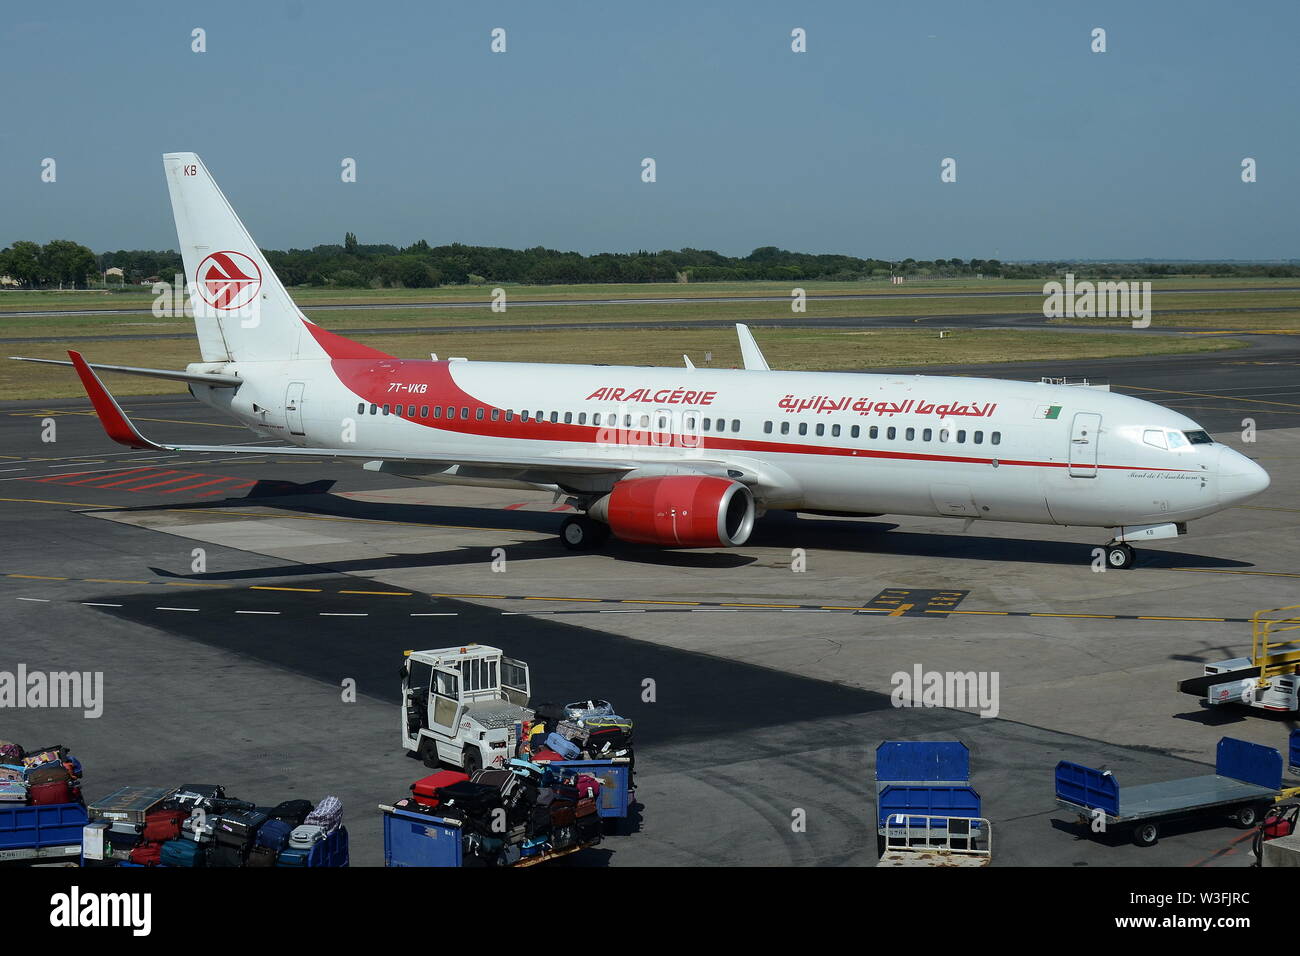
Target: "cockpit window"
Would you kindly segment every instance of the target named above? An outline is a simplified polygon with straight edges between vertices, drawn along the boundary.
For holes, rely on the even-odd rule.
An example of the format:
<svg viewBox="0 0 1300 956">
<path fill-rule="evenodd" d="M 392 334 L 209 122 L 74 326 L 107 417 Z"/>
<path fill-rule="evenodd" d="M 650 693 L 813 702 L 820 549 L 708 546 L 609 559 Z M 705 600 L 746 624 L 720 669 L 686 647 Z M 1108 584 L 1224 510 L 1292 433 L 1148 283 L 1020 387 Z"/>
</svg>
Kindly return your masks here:
<svg viewBox="0 0 1300 956">
<path fill-rule="evenodd" d="M 1166 432 L 1162 429 L 1146 429 L 1143 433 L 1143 442 L 1161 449 L 1168 448 L 1165 437 Z"/>
<path fill-rule="evenodd" d="M 1208 433 L 1202 430 L 1197 430 L 1193 431 L 1188 431 L 1183 433 L 1189 443 L 1194 445 L 1203 444 L 1212 444 L 1213 440 Z"/>
<path fill-rule="evenodd" d="M 1182 433 L 1178 431 L 1170 430 L 1167 434 L 1170 449 L 1179 449 L 1187 447 L 1189 443 Z"/>
</svg>

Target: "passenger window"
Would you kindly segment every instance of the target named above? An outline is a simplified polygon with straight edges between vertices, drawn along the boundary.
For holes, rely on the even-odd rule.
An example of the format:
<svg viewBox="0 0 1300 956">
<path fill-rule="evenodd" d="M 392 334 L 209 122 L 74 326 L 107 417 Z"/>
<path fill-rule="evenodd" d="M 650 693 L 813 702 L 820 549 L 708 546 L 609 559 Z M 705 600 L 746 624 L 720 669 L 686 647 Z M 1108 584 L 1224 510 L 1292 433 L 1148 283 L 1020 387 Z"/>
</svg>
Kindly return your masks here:
<svg viewBox="0 0 1300 956">
<path fill-rule="evenodd" d="M 1143 441 L 1147 444 L 1160 449 L 1167 449 L 1167 444 L 1165 438 L 1165 431 L 1158 429 L 1146 429 L 1143 434 Z"/>
<path fill-rule="evenodd" d="M 429 406 L 422 406 L 420 409 L 420 418 L 425 419 L 429 417 Z"/>
<path fill-rule="evenodd" d="M 790 423 L 787 421 L 782 421 L 780 427 L 780 433 L 783 435 L 788 435 L 789 433 Z"/>
<path fill-rule="evenodd" d="M 886 438 L 891 441 L 895 439 L 896 435 L 896 428 L 892 426 L 887 428 L 886 434 Z"/>
<path fill-rule="evenodd" d="M 365 414 L 365 403 L 359 403 L 357 411 L 357 414 Z"/>
<path fill-rule="evenodd" d="M 938 438 L 941 443 L 945 443 L 949 441 L 950 431 L 946 428 L 940 429 Z"/>
<path fill-rule="evenodd" d="M 769 420 L 764 422 L 763 430 L 765 434 L 771 434 L 773 430 L 773 423 Z"/>
<path fill-rule="evenodd" d="M 868 437 L 872 440 L 878 439 L 879 433 L 878 426 L 870 426 Z M 856 436 L 856 430 L 855 432 L 855 438 Z"/>
<path fill-rule="evenodd" d="M 706 417 L 702 421 L 702 431 L 706 432 L 710 431 L 711 420 Z"/>
<path fill-rule="evenodd" d="M 522 410 L 520 413 L 520 421 L 526 423 L 530 420 L 530 415 L 528 410 Z"/>
<path fill-rule="evenodd" d="M 389 415 L 391 407 L 389 404 L 384 404 L 382 407 L 382 414 L 385 416 Z"/>
<path fill-rule="evenodd" d="M 578 416 L 578 424 L 585 425 L 587 420 L 587 413 L 581 412 Z"/>
<path fill-rule="evenodd" d="M 808 427 L 806 422 L 800 422 L 798 426 L 798 434 L 802 436 L 807 434 Z"/>
<path fill-rule="evenodd" d="M 461 418 L 465 420 L 469 419 L 469 407 L 461 407 Z"/>
<path fill-rule="evenodd" d="M 507 409 L 505 412 L 505 421 L 512 422 L 514 417 L 514 411 L 511 409 Z"/>
<path fill-rule="evenodd" d="M 484 410 L 481 406 L 476 409 L 475 416 L 476 420 L 482 421 L 484 418 Z"/>
<path fill-rule="evenodd" d="M 407 416 L 410 418 L 416 418 L 416 405 L 408 405 L 407 408 Z"/>
<path fill-rule="evenodd" d="M 838 424 L 834 424 L 831 429 L 831 433 L 832 437 L 838 437 L 840 434 L 841 426 Z"/>
<path fill-rule="evenodd" d="M 602 425 L 601 424 L 602 417 L 601 413 L 594 413 L 592 416 L 592 424 L 596 426 Z"/>
<path fill-rule="evenodd" d="M 371 415 L 375 415 L 377 413 L 378 407 L 376 404 L 371 404 L 369 412 Z"/>
<path fill-rule="evenodd" d="M 958 430 L 956 434 L 956 439 L 957 443 L 965 443 L 967 434 L 965 430 Z"/>
<path fill-rule="evenodd" d="M 644 429 L 649 426 L 649 415 L 641 415 L 639 419 L 640 421 L 640 427 Z M 720 427 L 719 430 L 723 430 Z"/>
<path fill-rule="evenodd" d="M 732 425 L 731 429 L 733 433 L 740 431 L 740 421 L 741 420 L 737 419 L 732 421 Z"/>
<path fill-rule="evenodd" d="M 688 432 L 693 432 L 696 426 L 694 416 L 687 416 L 684 421 L 684 429 Z"/>
<path fill-rule="evenodd" d="M 999 445 L 1001 438 L 1000 432 L 995 431 L 991 433 L 990 440 L 991 445 Z"/>
<path fill-rule="evenodd" d="M 448 420 L 456 420 L 456 410 L 454 406 L 448 406 L 446 410 L 446 416 Z"/>
<path fill-rule="evenodd" d="M 923 432 L 922 436 L 924 441 L 928 442 L 932 440 L 932 429 L 926 428 Z"/>
<path fill-rule="evenodd" d="M 815 434 L 820 437 L 824 435 L 825 431 L 825 425 L 822 423 L 818 423 L 815 427 Z"/>
<path fill-rule="evenodd" d="M 915 429 L 911 427 L 906 429 L 905 436 L 906 441 L 913 441 L 915 437 Z"/>
<path fill-rule="evenodd" d="M 856 425 L 851 426 L 850 434 L 852 438 L 856 439 L 859 438 L 860 432 L 860 426 Z"/>
<path fill-rule="evenodd" d="M 432 418 L 437 419 L 441 418 L 442 410 L 442 406 L 432 406 Z"/>
<path fill-rule="evenodd" d="M 564 420 L 563 418 L 565 424 L 572 424 L 573 418 L 573 413 L 566 411 L 564 414 Z"/>
<path fill-rule="evenodd" d="M 494 407 L 491 411 L 491 420 L 494 422 L 499 421 L 500 417 L 500 410 Z"/>
<path fill-rule="evenodd" d="M 978 445 L 983 443 L 983 431 L 978 430 L 973 433 L 973 443 Z"/>
</svg>

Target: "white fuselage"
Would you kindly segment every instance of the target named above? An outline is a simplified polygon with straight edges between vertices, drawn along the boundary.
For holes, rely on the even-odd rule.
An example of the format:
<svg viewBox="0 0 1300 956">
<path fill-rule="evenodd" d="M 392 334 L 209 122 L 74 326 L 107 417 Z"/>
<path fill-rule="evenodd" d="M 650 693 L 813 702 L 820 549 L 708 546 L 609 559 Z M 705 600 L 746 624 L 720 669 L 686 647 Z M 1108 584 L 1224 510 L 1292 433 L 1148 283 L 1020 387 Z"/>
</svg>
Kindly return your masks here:
<svg viewBox="0 0 1300 956">
<path fill-rule="evenodd" d="M 962 377 L 407 360 L 369 357 L 229 364 L 223 370 L 245 379 L 237 391 L 194 385 L 194 395 L 261 433 L 305 446 L 374 451 L 377 460 L 422 453 L 456 457 L 527 455 L 637 462 L 641 473 L 671 473 L 675 466 L 702 459 L 749 483 L 760 508 L 969 518 L 1104 527 L 1183 522 L 1211 514 L 1263 490 L 1269 478 L 1255 463 L 1205 436 L 1195 421 L 1158 405 L 1098 388 Z M 495 471 L 452 466 L 409 470 L 408 477 L 457 483 L 542 485 L 588 496 L 609 490 L 598 485 L 541 484 L 522 472 L 516 481 Z"/>
</svg>

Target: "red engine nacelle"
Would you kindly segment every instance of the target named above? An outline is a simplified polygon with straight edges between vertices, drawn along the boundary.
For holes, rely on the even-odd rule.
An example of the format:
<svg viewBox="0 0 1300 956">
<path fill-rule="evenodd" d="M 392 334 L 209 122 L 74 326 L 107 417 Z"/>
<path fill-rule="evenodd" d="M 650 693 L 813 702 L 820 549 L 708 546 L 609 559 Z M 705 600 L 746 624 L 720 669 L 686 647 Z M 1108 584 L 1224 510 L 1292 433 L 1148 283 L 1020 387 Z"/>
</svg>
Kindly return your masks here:
<svg viewBox="0 0 1300 956">
<path fill-rule="evenodd" d="M 741 545 L 748 539 L 754 524 L 755 506 L 752 494 L 744 484 L 725 478 L 700 475 L 680 475 L 624 479 L 617 483 L 610 494 L 597 502 L 589 511 L 590 517 L 607 522 L 612 533 L 624 541 L 672 547 L 708 547 Z"/>
</svg>

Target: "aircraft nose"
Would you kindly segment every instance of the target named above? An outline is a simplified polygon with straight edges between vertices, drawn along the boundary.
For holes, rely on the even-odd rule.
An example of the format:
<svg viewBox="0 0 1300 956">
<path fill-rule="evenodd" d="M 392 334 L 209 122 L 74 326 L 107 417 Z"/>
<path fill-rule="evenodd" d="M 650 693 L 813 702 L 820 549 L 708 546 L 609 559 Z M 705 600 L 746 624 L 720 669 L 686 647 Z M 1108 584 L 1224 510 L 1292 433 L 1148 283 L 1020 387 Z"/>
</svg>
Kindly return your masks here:
<svg viewBox="0 0 1300 956">
<path fill-rule="evenodd" d="M 1260 494 L 1270 486 L 1270 477 L 1264 469 L 1248 458 L 1232 449 L 1224 447 L 1220 452 L 1218 468 L 1219 499 L 1221 504 L 1232 504 L 1241 502 Z"/>
</svg>

